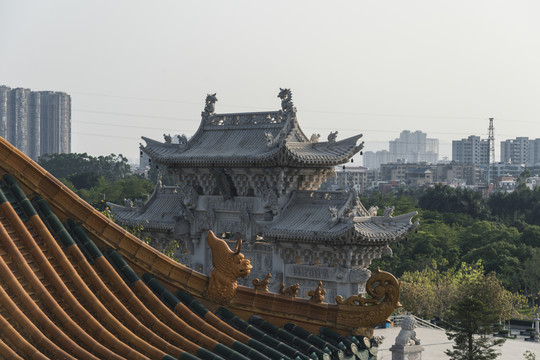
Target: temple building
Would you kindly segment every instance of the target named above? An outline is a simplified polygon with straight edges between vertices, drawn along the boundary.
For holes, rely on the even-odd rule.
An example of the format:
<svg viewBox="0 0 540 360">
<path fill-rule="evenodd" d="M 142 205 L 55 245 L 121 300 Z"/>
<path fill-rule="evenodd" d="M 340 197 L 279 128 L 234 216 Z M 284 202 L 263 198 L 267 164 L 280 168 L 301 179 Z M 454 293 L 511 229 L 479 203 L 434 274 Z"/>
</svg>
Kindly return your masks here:
<svg viewBox="0 0 540 360">
<path fill-rule="evenodd" d="M 243 242 L 237 241 L 232 251 L 226 241 L 207 231 L 196 247 L 209 247 L 208 260 L 214 266 L 209 276 L 178 263 L 145 243 L 82 200 L 65 185 L 4 139 L 0 137 L 0 359 L 62 359 L 259 360 L 318 360 L 357 359 L 376 360 L 382 337 L 376 335 L 374 328 L 385 321 L 399 306 L 400 284 L 394 276 L 378 269 L 366 282 L 367 297 L 357 294 L 347 297 L 337 296 L 333 305 L 321 280 L 308 292 L 309 300 L 298 296 L 299 286 L 290 286 L 278 293 L 268 291 L 268 276 L 249 287 L 238 285 L 237 278 L 247 278 L 261 259 L 247 259 L 241 252 Z M 274 226 L 267 229 L 270 242 L 296 239 L 303 248 L 312 240 L 312 249 L 318 248 L 322 238 L 339 243 L 356 241 L 354 237 L 343 233 L 348 226 L 334 210 L 339 236 L 324 237 L 325 227 L 314 227 L 311 237 L 306 229 L 294 236 L 287 221 L 294 221 L 292 204 L 276 210 L 282 214 L 282 221 L 270 221 Z M 393 219 L 362 217 L 372 228 L 393 226 Z M 205 195 L 197 196 L 197 206 L 183 205 L 196 215 Z M 317 205 L 324 197 L 296 200 Z M 359 223 L 358 237 L 365 236 L 366 227 Z M 373 243 L 388 241 L 375 235 Z M 316 216 L 304 213 L 295 218 Z M 280 251 L 275 251 L 275 258 L 281 259 Z M 306 191 L 293 191 L 293 197 Z M 223 212 L 217 211 L 216 219 L 220 219 Z M 355 260 L 350 256 L 351 267 Z"/>
<path fill-rule="evenodd" d="M 280 89 L 281 109 L 277 111 L 223 114 L 215 113 L 216 94 L 208 95 L 199 128 L 189 140 L 184 135 L 173 140 L 168 134 L 162 142 L 143 137 L 147 144 L 140 149 L 149 157 L 151 165 L 163 174 L 174 178 L 177 186 L 165 186 L 159 181 L 150 199 L 144 204 L 110 205 L 118 223 L 125 226 L 142 225 L 153 246 L 163 250 L 173 241 L 180 245 L 175 255 L 180 262 L 200 272 L 209 274 L 212 268 L 211 254 L 205 238 L 209 230 L 235 240 L 238 235 L 244 239 L 243 252 L 254 265 L 250 275 L 239 283 L 247 285 L 256 280 L 269 278 L 269 288 L 276 292 L 285 287 L 298 284 L 298 296 L 305 297 L 321 280 L 327 292 L 327 301 L 333 302 L 337 295 L 349 296 L 364 292 L 365 284 L 371 273 L 367 268 L 374 259 L 391 252 L 389 244 L 402 238 L 417 226 L 419 222 L 411 222 L 416 213 L 394 216 L 391 208 L 387 208 L 382 216 L 377 215 L 377 208 L 366 209 L 359 200 L 357 192 L 352 186 L 346 191 L 317 191 L 321 183 L 334 173 L 334 166 L 346 163 L 363 148 L 362 134 L 338 141 L 338 131 L 331 132 L 325 141 L 319 141 L 320 134 L 306 136 L 299 125 L 290 90 Z"/>
</svg>

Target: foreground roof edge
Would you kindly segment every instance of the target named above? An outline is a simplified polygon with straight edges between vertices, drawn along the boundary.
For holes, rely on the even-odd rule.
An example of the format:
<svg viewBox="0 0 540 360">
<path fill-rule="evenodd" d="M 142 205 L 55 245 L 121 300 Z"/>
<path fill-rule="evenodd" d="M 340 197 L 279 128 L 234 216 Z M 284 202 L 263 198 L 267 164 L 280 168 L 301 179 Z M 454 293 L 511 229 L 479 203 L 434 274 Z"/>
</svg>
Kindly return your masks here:
<svg viewBox="0 0 540 360">
<path fill-rule="evenodd" d="M 28 194 L 38 194 L 47 201 L 55 214 L 63 221 L 69 218 L 81 223 L 84 229 L 99 247 L 107 247 L 117 251 L 137 272 L 150 273 L 161 281 L 165 287 L 174 291 L 179 289 L 187 291 L 202 301 L 209 281 L 208 277 L 176 262 L 143 242 L 93 208 L 57 179 L 4 139 L 0 138 L 0 170 L 13 176 L 19 183 L 24 192 Z M 384 293 L 383 298 L 375 298 L 368 301 L 359 296 L 354 299 L 341 300 L 337 305 L 327 304 L 315 304 L 303 299 L 290 298 L 276 294 L 263 292 L 240 286 L 236 295 L 227 306 L 242 315 L 258 314 L 279 325 L 291 320 L 312 331 L 323 326 L 331 328 L 344 334 L 358 333 L 373 334 L 373 327 L 388 317 L 399 304 L 399 284 L 391 274 L 378 272 L 373 276 L 389 278 L 388 285 L 392 290 Z M 215 308 L 221 304 L 206 303 L 208 307 Z"/>
</svg>

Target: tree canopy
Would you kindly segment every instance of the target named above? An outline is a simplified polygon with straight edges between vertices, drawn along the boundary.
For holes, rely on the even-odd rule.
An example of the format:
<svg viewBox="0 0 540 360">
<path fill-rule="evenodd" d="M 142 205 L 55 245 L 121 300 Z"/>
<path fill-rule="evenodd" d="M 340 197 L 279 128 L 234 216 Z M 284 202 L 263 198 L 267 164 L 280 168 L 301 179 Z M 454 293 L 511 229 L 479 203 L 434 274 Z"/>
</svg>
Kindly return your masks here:
<svg viewBox="0 0 540 360">
<path fill-rule="evenodd" d="M 37 163 L 59 179 L 67 179 L 78 189 L 88 189 L 96 185 L 100 177 L 104 177 L 108 181 L 112 181 L 124 178 L 132 172 L 128 163 L 128 159 L 121 155 L 112 154 L 105 156 L 94 157 L 84 153 L 63 153 L 61 154 L 48 154 L 40 157 Z"/>
<path fill-rule="evenodd" d="M 487 360 L 497 358 L 499 354 L 494 347 L 503 344 L 504 339 L 495 339 L 491 337 L 493 324 L 507 319 L 516 314 L 523 301 L 523 297 L 511 293 L 504 288 L 493 272 L 486 275 L 478 262 L 476 268 L 464 266 L 465 271 L 461 271 L 464 276 L 458 276 L 458 289 L 449 300 L 450 307 L 446 315 L 445 327 L 448 338 L 455 341 L 452 350 L 444 351 L 453 360 Z"/>
<path fill-rule="evenodd" d="M 154 183 L 141 177 L 132 174 L 127 158 L 121 155 L 112 154 L 105 156 L 94 157 L 84 153 L 71 153 L 69 154 L 53 154 L 40 157 L 38 163 L 70 188 L 85 200 L 96 207 L 100 206 L 103 200 L 121 204 L 126 199 L 137 199 L 146 200 L 153 190 Z"/>
<path fill-rule="evenodd" d="M 401 287 L 401 301 L 403 305 L 403 310 L 408 311 L 425 318 L 446 318 L 453 315 L 449 305 L 456 304 L 462 299 L 472 296 L 490 304 L 491 308 L 498 317 L 496 321 L 508 319 L 517 314 L 517 310 L 524 304 L 524 298 L 507 290 L 493 272 L 486 273 L 481 260 L 472 264 L 462 263 L 457 267 L 453 267 L 447 270 L 441 271 L 437 269 L 435 263 L 421 270 L 406 272 L 400 277 Z"/>
<path fill-rule="evenodd" d="M 392 244 L 393 256 L 387 256 L 373 261 L 372 270 L 378 266 L 391 272 L 400 277 L 407 272 L 422 271 L 429 268 L 442 272 L 460 267 L 461 263 L 474 264 L 481 259 L 485 272 L 494 272 L 505 289 L 526 295 L 532 304 L 536 304 L 540 291 L 540 274 L 534 266 L 540 259 L 540 189 L 531 190 L 524 186 L 511 193 L 502 192 L 493 194 L 488 198 L 482 197 L 480 192 L 467 189 L 457 189 L 442 185 L 437 185 L 432 188 L 410 192 L 403 191 L 387 194 L 372 194 L 361 199 L 367 205 L 389 206 L 393 204 L 400 204 L 400 208 L 396 207 L 395 215 L 415 210 L 419 212 L 420 225 L 415 232 L 408 234 L 406 238 Z"/>
</svg>

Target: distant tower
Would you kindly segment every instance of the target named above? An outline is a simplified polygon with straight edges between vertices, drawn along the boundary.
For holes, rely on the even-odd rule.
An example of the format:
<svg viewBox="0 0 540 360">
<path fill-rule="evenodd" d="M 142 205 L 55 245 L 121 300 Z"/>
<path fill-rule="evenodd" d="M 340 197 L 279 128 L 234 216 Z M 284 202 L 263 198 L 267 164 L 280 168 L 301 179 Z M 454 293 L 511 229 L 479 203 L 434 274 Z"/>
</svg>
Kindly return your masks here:
<svg viewBox="0 0 540 360">
<path fill-rule="evenodd" d="M 496 168 L 495 167 L 495 148 L 494 129 L 493 122 L 494 118 L 489 118 L 488 147 L 488 158 L 487 175 L 486 184 L 489 186 L 491 178 L 496 179 L 495 172 Z M 493 165 L 493 169 L 491 171 L 491 165 Z"/>
</svg>

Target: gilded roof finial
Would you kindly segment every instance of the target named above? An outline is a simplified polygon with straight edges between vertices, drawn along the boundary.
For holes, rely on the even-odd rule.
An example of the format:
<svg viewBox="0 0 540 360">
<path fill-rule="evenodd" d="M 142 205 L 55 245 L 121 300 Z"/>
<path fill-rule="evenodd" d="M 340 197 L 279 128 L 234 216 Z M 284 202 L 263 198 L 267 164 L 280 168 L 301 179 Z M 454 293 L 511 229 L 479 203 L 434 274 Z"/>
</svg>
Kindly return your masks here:
<svg viewBox="0 0 540 360">
<path fill-rule="evenodd" d="M 308 294 L 310 297 L 310 301 L 316 303 L 321 303 L 323 302 L 325 297 L 326 291 L 327 290 L 322 287 L 322 281 L 319 281 L 318 285 L 315 290 L 310 290 Z"/>
<path fill-rule="evenodd" d="M 269 280 L 272 276 L 271 273 L 268 273 L 266 277 L 262 281 L 257 278 L 253 279 L 252 284 L 253 284 L 255 289 L 258 290 L 262 291 L 269 292 L 268 286 L 269 282 Z"/>
<path fill-rule="evenodd" d="M 296 297 L 298 296 L 299 288 L 299 284 L 297 283 L 286 288 L 285 289 L 285 284 L 282 283 L 281 286 L 280 290 L 280 294 L 292 297 Z"/>
</svg>

